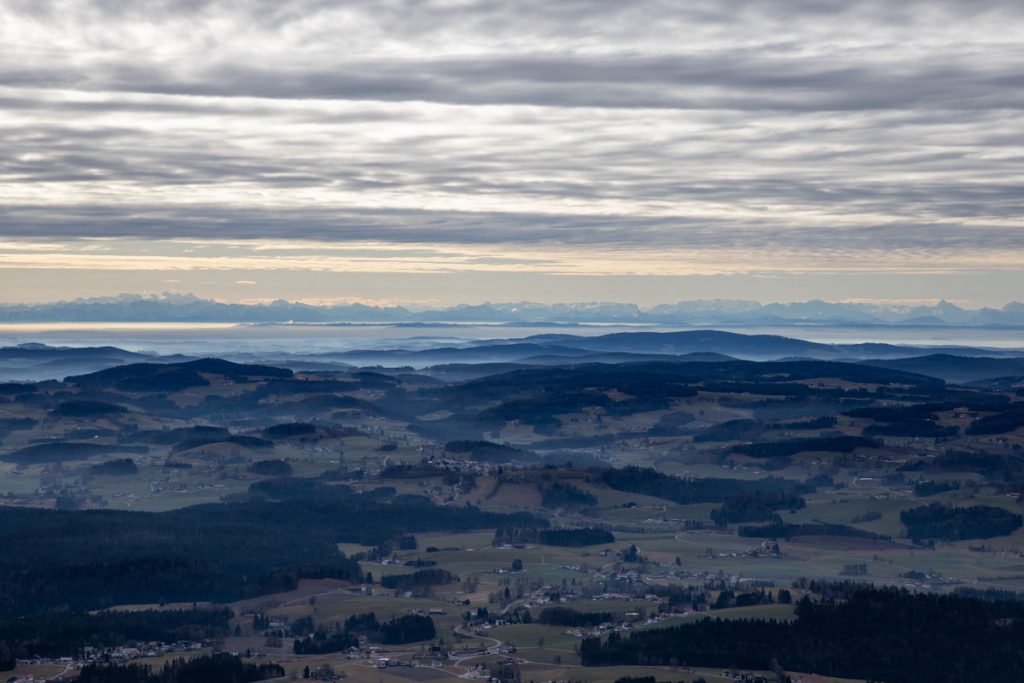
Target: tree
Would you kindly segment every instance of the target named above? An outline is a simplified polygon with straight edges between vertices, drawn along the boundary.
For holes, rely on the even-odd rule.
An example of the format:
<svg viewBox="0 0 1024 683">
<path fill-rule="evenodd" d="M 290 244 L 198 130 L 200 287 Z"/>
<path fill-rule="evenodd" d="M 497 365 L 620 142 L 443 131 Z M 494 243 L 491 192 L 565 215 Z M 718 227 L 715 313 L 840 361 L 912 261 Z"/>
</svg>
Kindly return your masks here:
<svg viewBox="0 0 1024 683">
<path fill-rule="evenodd" d="M 622 552 L 621 558 L 623 562 L 632 563 L 637 563 L 641 561 L 639 549 L 634 543 L 627 550 Z"/>
<path fill-rule="evenodd" d="M 722 590 L 719 594 L 713 606 L 714 609 L 724 609 L 732 607 L 735 605 L 735 593 L 731 590 Z"/>
<path fill-rule="evenodd" d="M 523 564 L 522 560 L 517 558 L 518 559 L 513 560 L 512 565 L 512 570 L 518 572 L 523 570 Z"/>
<path fill-rule="evenodd" d="M 769 667 L 775 676 L 778 683 L 785 683 L 789 679 L 777 659 L 773 658 L 772 659 Z"/>
</svg>

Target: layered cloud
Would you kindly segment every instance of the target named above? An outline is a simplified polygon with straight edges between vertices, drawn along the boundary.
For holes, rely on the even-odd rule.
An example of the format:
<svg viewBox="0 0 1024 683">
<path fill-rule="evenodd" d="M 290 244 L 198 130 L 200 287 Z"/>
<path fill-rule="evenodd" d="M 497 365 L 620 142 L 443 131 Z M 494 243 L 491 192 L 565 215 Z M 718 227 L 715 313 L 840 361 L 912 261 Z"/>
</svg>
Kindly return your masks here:
<svg viewBox="0 0 1024 683">
<path fill-rule="evenodd" d="M 560 273 L 660 275 L 727 272 L 1014 270 L 1024 261 L 1024 184 L 1020 141 L 1024 138 L 1024 6 L 1010 2 L 751 1 L 690 2 L 534 1 L 173 1 L 153 2 L 0 0 L 0 238 L 81 246 L 83 238 L 118 238 L 103 251 L 68 247 L 48 256 L 27 247 L 0 251 L 6 267 L 131 268 L 309 268 L 425 271 L 504 268 Z M 189 257 L 170 240 L 235 242 L 239 250 Z M 308 252 L 285 247 L 256 253 L 261 242 L 283 239 L 319 244 Z M 163 241 L 148 255 L 136 250 L 138 240 Z M 358 255 L 367 247 L 391 250 L 377 259 Z"/>
</svg>

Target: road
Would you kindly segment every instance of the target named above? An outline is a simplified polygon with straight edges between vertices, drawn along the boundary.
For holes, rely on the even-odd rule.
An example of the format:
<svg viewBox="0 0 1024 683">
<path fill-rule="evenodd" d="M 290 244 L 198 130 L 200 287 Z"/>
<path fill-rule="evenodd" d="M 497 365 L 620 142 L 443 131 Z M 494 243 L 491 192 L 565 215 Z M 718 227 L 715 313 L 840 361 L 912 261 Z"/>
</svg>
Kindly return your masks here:
<svg viewBox="0 0 1024 683">
<path fill-rule="evenodd" d="M 47 681 L 62 681 L 64 676 L 71 672 L 74 668 L 74 663 L 68 663 L 65 668 L 62 672 L 52 677 L 42 680 Z"/>
<path fill-rule="evenodd" d="M 493 637 L 485 636 L 463 630 L 461 626 L 453 629 L 457 635 L 490 641 L 494 644 L 483 653 L 457 658 L 451 665 L 454 667 L 464 667 L 463 662 L 473 659 L 491 655 L 498 654 L 497 649 L 502 645 L 502 641 Z M 474 667 L 466 667 L 467 671 L 458 677 L 465 679 L 472 678 Z"/>
<path fill-rule="evenodd" d="M 312 598 L 328 596 L 346 592 L 346 589 L 342 588 L 338 588 L 333 590 L 322 593 L 301 597 L 282 603 L 278 607 L 285 607 L 307 601 Z"/>
</svg>

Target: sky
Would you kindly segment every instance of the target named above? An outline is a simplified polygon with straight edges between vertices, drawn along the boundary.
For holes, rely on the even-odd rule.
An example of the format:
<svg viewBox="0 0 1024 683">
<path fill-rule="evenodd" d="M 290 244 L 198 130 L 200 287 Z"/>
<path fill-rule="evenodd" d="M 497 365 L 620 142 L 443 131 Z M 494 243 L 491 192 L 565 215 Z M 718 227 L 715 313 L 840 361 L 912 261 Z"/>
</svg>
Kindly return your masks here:
<svg viewBox="0 0 1024 683">
<path fill-rule="evenodd" d="M 136 0 L 0 0 L 0 302 L 27 302 L 173 290 L 230 301 L 292 300 L 443 305 L 488 301 L 627 301 L 644 305 L 688 299 L 950 301 L 969 306 L 1000 305 L 1024 294 L 1024 3 L 986 0 L 635 0 Z"/>
</svg>

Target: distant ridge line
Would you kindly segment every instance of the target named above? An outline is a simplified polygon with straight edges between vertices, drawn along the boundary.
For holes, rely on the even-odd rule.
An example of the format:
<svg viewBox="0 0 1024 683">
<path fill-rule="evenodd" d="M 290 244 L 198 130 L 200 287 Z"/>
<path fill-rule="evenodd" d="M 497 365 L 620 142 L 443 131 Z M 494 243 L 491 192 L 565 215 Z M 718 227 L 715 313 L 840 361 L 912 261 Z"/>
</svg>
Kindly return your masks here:
<svg viewBox="0 0 1024 683">
<path fill-rule="evenodd" d="M 118 296 L 34 304 L 0 303 L 0 323 L 147 322 L 211 323 L 434 324 L 478 323 L 551 325 L 604 324 L 692 325 L 701 327 L 732 324 L 777 326 L 826 325 L 938 327 L 959 326 L 1024 327 L 1024 302 L 1010 302 L 999 308 L 963 308 L 943 300 L 931 305 L 811 301 L 767 304 L 738 300 L 692 300 L 643 308 L 633 303 L 595 302 L 544 304 L 531 302 L 467 304 L 418 311 L 398 305 L 374 306 L 358 303 L 318 305 L 282 300 L 265 303 L 227 303 L 184 294 L 167 293 L 148 296 L 124 294 Z"/>
</svg>

